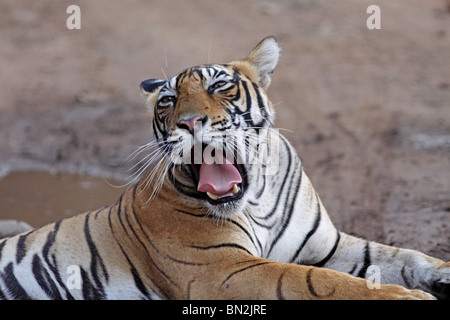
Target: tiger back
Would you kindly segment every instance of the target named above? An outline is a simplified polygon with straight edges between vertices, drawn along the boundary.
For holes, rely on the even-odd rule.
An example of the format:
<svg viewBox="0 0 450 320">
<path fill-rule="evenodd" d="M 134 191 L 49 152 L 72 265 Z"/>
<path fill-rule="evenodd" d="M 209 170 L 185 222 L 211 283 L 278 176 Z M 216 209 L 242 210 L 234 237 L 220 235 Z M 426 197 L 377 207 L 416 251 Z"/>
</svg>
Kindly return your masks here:
<svg viewBox="0 0 450 320">
<path fill-rule="evenodd" d="M 168 80 L 151 79 L 141 82 L 141 89 L 153 116 L 152 125 L 155 139 L 140 150 L 149 152 L 138 172 L 143 174 L 137 183 L 126 191 L 114 204 L 5 239 L 0 242 L 0 298 L 9 299 L 425 299 L 449 297 L 449 264 L 415 251 L 391 247 L 346 235 L 334 227 L 319 197 L 308 178 L 294 148 L 273 126 L 274 110 L 266 91 L 271 81 L 271 75 L 278 61 L 280 49 L 274 37 L 268 37 L 258 44 L 246 58 L 225 64 L 209 64 L 189 68 Z M 378 289 L 369 288 L 365 279 L 372 264 L 381 267 L 383 276 Z"/>
</svg>

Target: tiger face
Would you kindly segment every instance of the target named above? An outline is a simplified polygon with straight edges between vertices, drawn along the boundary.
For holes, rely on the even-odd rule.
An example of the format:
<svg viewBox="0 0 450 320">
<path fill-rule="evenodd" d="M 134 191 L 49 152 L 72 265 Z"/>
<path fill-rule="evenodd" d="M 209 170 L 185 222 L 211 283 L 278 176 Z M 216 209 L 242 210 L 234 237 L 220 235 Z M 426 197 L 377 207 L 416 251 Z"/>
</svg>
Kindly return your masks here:
<svg viewBox="0 0 450 320">
<path fill-rule="evenodd" d="M 220 216 L 227 215 L 242 209 L 253 187 L 252 174 L 258 161 L 259 146 L 265 142 L 267 130 L 272 126 L 274 119 L 274 112 L 266 91 L 270 83 L 271 74 L 278 61 L 280 49 L 274 37 L 268 37 L 258 44 L 246 58 L 225 64 L 207 64 L 189 68 L 168 80 L 149 79 L 141 82 L 141 89 L 149 107 L 153 112 L 153 131 L 162 155 L 161 163 L 165 167 L 160 170 L 162 176 L 167 176 L 177 190 L 191 198 L 200 201 L 212 212 Z"/>
</svg>

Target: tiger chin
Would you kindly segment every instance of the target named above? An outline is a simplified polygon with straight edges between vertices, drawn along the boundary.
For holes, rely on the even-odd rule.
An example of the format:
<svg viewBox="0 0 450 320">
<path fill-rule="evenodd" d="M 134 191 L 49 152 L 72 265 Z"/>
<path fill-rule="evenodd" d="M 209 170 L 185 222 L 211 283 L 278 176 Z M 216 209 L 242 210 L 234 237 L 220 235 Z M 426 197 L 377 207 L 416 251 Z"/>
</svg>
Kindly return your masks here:
<svg viewBox="0 0 450 320">
<path fill-rule="evenodd" d="M 295 150 L 273 126 L 274 110 L 266 91 L 280 54 L 280 48 L 274 37 L 262 39 L 246 58 L 223 64 L 207 64 L 189 68 L 168 80 L 151 79 L 143 81 L 140 86 L 149 109 L 153 115 L 152 126 L 155 140 L 140 148 L 138 152 L 149 151 L 142 164 L 142 178 L 125 192 L 114 204 L 4 239 L 0 241 L 0 298 L 5 299 L 419 299 L 450 298 L 450 264 L 416 251 L 392 247 L 347 235 L 334 227 Z M 378 283 L 370 282 L 374 272 L 378 273 Z"/>
</svg>

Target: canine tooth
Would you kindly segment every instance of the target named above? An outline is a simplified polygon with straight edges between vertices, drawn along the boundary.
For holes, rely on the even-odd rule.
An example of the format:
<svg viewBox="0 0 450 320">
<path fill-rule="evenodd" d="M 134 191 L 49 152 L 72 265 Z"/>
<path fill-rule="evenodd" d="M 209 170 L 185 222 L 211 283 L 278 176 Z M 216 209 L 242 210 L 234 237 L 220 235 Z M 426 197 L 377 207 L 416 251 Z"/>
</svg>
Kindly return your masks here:
<svg viewBox="0 0 450 320">
<path fill-rule="evenodd" d="M 211 193 L 210 192 L 206 192 L 206 193 L 208 196 L 209 197 L 214 200 L 220 199 L 219 198 L 219 196 Z"/>
<path fill-rule="evenodd" d="M 239 192 L 239 188 L 236 183 L 235 185 L 234 183 L 232 191 L 233 195 L 235 195 Z"/>
</svg>

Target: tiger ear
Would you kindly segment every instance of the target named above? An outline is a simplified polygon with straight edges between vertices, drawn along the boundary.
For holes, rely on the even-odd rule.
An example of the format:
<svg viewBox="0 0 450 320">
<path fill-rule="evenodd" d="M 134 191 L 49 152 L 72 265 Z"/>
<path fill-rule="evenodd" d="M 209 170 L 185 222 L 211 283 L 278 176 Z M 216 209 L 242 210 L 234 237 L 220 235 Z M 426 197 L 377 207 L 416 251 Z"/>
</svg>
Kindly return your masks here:
<svg viewBox="0 0 450 320">
<path fill-rule="evenodd" d="M 146 101 L 146 105 L 149 111 L 153 109 L 156 102 L 157 96 L 157 94 L 153 94 L 158 91 L 158 89 L 162 87 L 166 82 L 165 80 L 152 79 L 148 79 L 141 82 L 140 87 L 141 92 L 143 95 Z"/>
<path fill-rule="evenodd" d="M 152 79 L 148 79 L 141 82 L 140 87 L 141 91 L 146 98 L 147 98 L 154 92 L 159 88 L 167 82 L 164 80 Z"/>
<path fill-rule="evenodd" d="M 271 80 L 271 75 L 273 71 L 279 60 L 280 54 L 281 49 L 276 40 L 274 36 L 270 36 L 263 39 L 250 53 L 245 60 L 247 61 L 256 69 L 260 86 L 266 89 L 269 87 Z"/>
</svg>

